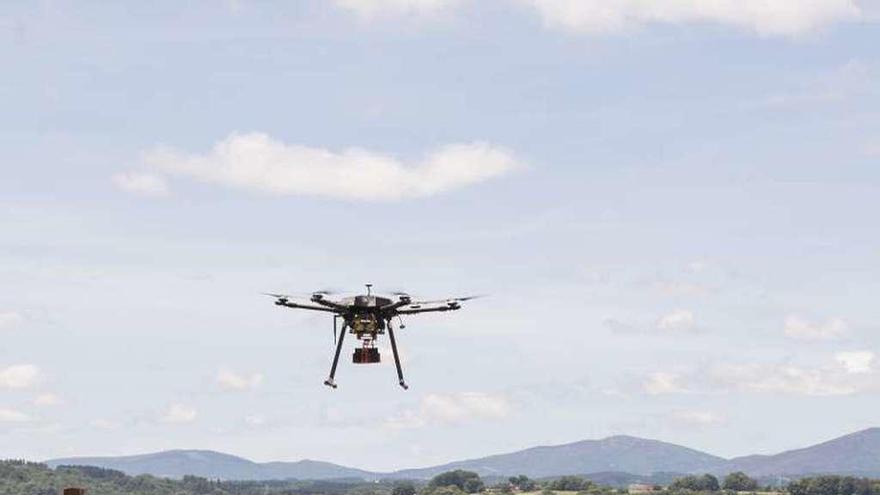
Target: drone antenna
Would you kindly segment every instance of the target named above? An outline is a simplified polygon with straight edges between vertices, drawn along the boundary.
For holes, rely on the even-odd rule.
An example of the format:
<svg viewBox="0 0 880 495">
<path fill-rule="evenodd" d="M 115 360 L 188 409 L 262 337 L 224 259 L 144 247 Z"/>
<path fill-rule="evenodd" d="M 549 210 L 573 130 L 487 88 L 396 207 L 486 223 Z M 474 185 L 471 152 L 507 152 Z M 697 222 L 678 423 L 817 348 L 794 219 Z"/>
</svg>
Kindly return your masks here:
<svg viewBox="0 0 880 495">
<path fill-rule="evenodd" d="M 365 283 L 367 290 L 367 294 L 368 296 L 371 295 L 371 289 L 373 284 L 369 283 L 367 283 L 366 285 Z"/>
</svg>

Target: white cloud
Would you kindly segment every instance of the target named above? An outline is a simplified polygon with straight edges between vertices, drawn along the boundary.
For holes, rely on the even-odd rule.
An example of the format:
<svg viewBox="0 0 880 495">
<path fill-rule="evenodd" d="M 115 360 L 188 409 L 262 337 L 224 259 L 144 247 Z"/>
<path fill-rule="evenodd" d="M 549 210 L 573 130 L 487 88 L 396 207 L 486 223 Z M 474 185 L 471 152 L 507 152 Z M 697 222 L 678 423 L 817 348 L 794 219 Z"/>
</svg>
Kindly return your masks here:
<svg viewBox="0 0 880 495">
<path fill-rule="evenodd" d="M 608 318 L 603 321 L 604 326 L 612 332 L 622 334 L 628 334 L 641 333 L 642 329 L 635 325 L 613 318 Z"/>
<path fill-rule="evenodd" d="M 52 393 L 45 393 L 41 394 L 34 398 L 33 403 L 39 406 L 53 406 L 60 405 L 62 402 L 61 398 L 57 395 Z"/>
<path fill-rule="evenodd" d="M 253 427 L 257 427 L 262 426 L 266 423 L 266 419 L 263 415 L 259 414 L 251 414 L 246 416 L 245 416 L 244 420 L 247 425 Z"/>
<path fill-rule="evenodd" d="M 687 265 L 686 270 L 687 271 L 694 274 L 700 273 L 706 270 L 710 265 L 708 261 L 702 260 L 694 260 Z"/>
<path fill-rule="evenodd" d="M 725 422 L 725 418 L 718 414 L 710 411 L 696 410 L 681 410 L 673 412 L 672 417 L 675 421 L 686 425 L 695 426 L 709 426 L 721 424 Z"/>
<path fill-rule="evenodd" d="M 160 418 L 161 422 L 172 423 L 189 423 L 194 421 L 197 416 L 197 410 L 193 407 L 181 404 L 171 404 L 166 411 Z"/>
<path fill-rule="evenodd" d="M 391 201 L 429 196 L 491 179 L 505 174 L 521 165 L 510 152 L 486 143 L 450 144 L 431 151 L 420 161 L 407 163 L 393 156 L 357 148 L 336 151 L 280 142 L 262 133 L 231 134 L 205 154 L 190 154 L 166 147 L 159 147 L 144 154 L 144 162 L 155 169 L 171 175 L 186 176 L 199 181 L 274 195 L 302 195 L 354 200 Z"/>
<path fill-rule="evenodd" d="M 678 281 L 665 281 L 656 283 L 656 288 L 665 295 L 670 296 L 702 296 L 706 295 L 710 292 L 708 288 L 702 285 L 694 283 Z"/>
<path fill-rule="evenodd" d="M 829 340 L 838 338 L 842 336 L 847 332 L 848 326 L 846 322 L 839 318 L 832 318 L 823 323 L 812 322 L 795 315 L 790 315 L 785 319 L 784 326 L 784 334 L 791 338 L 803 340 Z"/>
<path fill-rule="evenodd" d="M 848 395 L 868 390 L 875 386 L 873 376 L 855 380 L 852 373 L 829 367 L 807 368 L 791 365 L 719 365 L 712 370 L 712 378 L 720 384 L 743 390 L 773 393 L 783 393 L 799 395 L 821 396 Z"/>
<path fill-rule="evenodd" d="M 652 395 L 679 393 L 713 394 L 724 391 L 734 391 L 814 396 L 837 396 L 880 391 L 880 369 L 876 365 L 876 355 L 873 351 L 862 350 L 836 353 L 818 365 L 810 365 L 786 363 L 739 363 L 723 362 L 692 368 L 676 373 L 660 371 L 650 374 L 642 383 L 643 390 Z"/>
<path fill-rule="evenodd" d="M 643 383 L 643 388 L 649 395 L 659 395 L 685 392 L 686 390 L 681 383 L 681 378 L 678 374 L 665 372 L 652 372 Z"/>
<path fill-rule="evenodd" d="M 14 365 L 0 370 L 0 388 L 19 389 L 29 388 L 35 384 L 39 378 L 40 374 L 39 368 L 33 365 L 27 364 L 22 365 Z"/>
<path fill-rule="evenodd" d="M 249 375 L 237 373 L 233 371 L 225 369 L 218 370 L 216 379 L 217 383 L 224 389 L 237 391 L 253 389 L 262 384 L 264 376 L 260 373 L 253 373 Z"/>
<path fill-rule="evenodd" d="M 336 5 L 357 15 L 362 18 L 369 19 L 407 15 L 434 15 L 448 10 L 458 4 L 459 0 L 335 0 Z"/>
<path fill-rule="evenodd" d="M 94 428 L 104 430 L 111 430 L 119 428 L 119 424 L 110 420 L 101 418 L 93 420 L 88 424 Z"/>
<path fill-rule="evenodd" d="M 112 179 L 115 186 L 125 192 L 140 196 L 153 197 L 163 197 L 170 195 L 170 190 L 166 181 L 163 177 L 154 174 L 135 172 L 126 172 L 114 175 Z"/>
<path fill-rule="evenodd" d="M 533 6 L 540 14 L 547 26 L 575 33 L 602 34 L 623 32 L 651 24 L 711 23 L 744 29 L 766 36 L 797 36 L 806 34 L 840 21 L 856 20 L 861 17 L 861 11 L 854 0 L 621 0 L 614 1 L 600 0 L 518 0 L 522 3 Z"/>
<path fill-rule="evenodd" d="M 692 312 L 687 310 L 676 310 L 661 317 L 657 323 L 657 328 L 663 331 L 678 332 L 694 330 L 695 326 L 695 318 Z"/>
<path fill-rule="evenodd" d="M 20 314 L 16 312 L 6 311 L 8 312 L 0 312 L 0 330 L 13 329 L 21 325 L 24 321 L 24 317 Z"/>
<path fill-rule="evenodd" d="M 31 421 L 31 418 L 26 414 L 16 410 L 8 409 L 4 408 L 0 408 L 0 423 L 8 423 L 13 422 L 18 423 Z"/>
<path fill-rule="evenodd" d="M 386 426 L 393 428 L 416 428 L 431 425 L 442 425 L 459 424 L 477 420 L 494 420 L 506 418 L 512 411 L 511 405 L 506 396 L 497 394 L 467 392 L 469 393 L 439 394 L 429 394 L 423 397 L 417 410 L 405 410 L 402 415 L 387 422 Z"/>
<path fill-rule="evenodd" d="M 694 332 L 699 330 L 696 324 L 696 319 L 693 313 L 688 310 L 679 309 L 671 312 L 660 317 L 652 324 L 644 321 L 640 322 L 631 322 L 619 320 L 615 318 L 607 318 L 602 322 L 606 328 L 615 333 L 624 335 L 629 334 L 648 335 L 648 334 L 669 336 L 689 332 Z"/>
<path fill-rule="evenodd" d="M 835 359 L 844 369 L 847 373 L 856 374 L 862 374 L 872 372 L 876 356 L 874 352 L 868 351 L 852 351 L 848 352 L 840 352 L 835 355 Z"/>
</svg>

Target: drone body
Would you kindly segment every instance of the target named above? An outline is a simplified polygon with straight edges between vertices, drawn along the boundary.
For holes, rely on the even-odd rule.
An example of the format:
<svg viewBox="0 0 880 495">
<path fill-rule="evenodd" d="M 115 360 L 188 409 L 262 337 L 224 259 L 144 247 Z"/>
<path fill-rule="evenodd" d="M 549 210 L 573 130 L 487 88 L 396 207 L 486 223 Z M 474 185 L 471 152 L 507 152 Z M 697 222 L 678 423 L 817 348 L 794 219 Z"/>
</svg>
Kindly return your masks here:
<svg viewBox="0 0 880 495">
<path fill-rule="evenodd" d="M 410 315 L 429 312 L 443 312 L 461 309 L 461 302 L 471 300 L 474 296 L 431 301 L 413 301 L 409 295 L 404 293 L 396 293 L 397 300 L 372 294 L 371 284 L 367 284 L 367 294 L 333 300 L 327 297 L 329 293 L 325 291 L 312 293 L 307 303 L 295 302 L 293 296 L 281 294 L 266 294 L 276 298 L 275 304 L 284 307 L 333 313 L 335 352 L 329 376 L 323 384 L 336 389 L 335 375 L 345 335 L 351 332 L 360 343 L 353 353 L 353 363 L 358 364 L 380 363 L 380 354 L 376 344 L 378 337 L 387 333 L 390 341 L 400 386 L 405 389 L 409 389 L 404 380 L 392 321 L 395 316 L 399 320 L 401 315 Z M 337 335 L 337 322 L 342 319 L 342 332 Z M 400 329 L 406 328 L 401 324 Z"/>
</svg>

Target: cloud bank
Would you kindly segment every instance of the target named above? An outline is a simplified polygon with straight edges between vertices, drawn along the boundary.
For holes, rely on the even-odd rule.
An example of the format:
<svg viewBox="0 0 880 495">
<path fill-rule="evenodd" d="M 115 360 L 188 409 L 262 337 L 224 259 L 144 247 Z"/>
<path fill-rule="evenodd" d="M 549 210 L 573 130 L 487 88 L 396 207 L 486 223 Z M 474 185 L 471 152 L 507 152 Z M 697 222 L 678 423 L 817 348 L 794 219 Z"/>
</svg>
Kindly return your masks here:
<svg viewBox="0 0 880 495">
<path fill-rule="evenodd" d="M 671 332 L 684 332 L 693 330 L 695 327 L 695 319 L 694 315 L 691 311 L 679 309 L 665 315 L 660 318 L 657 323 L 657 328 L 662 331 Z"/>
<path fill-rule="evenodd" d="M 418 428 L 430 425 L 449 425 L 466 423 L 471 421 L 501 419 L 505 418 L 511 413 L 512 407 L 506 396 L 498 394 L 467 392 L 466 393 L 430 394 L 424 396 L 420 402 L 418 409 L 405 411 L 398 417 L 386 423 L 387 427 L 394 429 Z"/>
<path fill-rule="evenodd" d="M 796 37 L 820 30 L 836 23 L 862 19 L 863 13 L 856 0 L 614 0 L 508 0 L 511 5 L 519 4 L 529 7 L 541 17 L 548 28 L 576 34 L 601 35 L 623 33 L 654 24 L 678 25 L 687 24 L 713 24 L 732 27 L 766 36 Z M 442 16 L 463 3 L 477 4 L 476 0 L 335 0 L 336 6 L 367 20 L 416 15 L 421 17 Z"/>
<path fill-rule="evenodd" d="M 17 389 L 24 389 L 32 387 L 36 383 L 40 376 L 40 369 L 36 366 L 28 364 L 22 365 L 14 365 L 0 370 L 0 388 Z"/>
<path fill-rule="evenodd" d="M 163 177 L 152 174 L 133 172 L 127 172 L 115 175 L 112 179 L 115 186 L 122 191 L 135 195 L 150 197 L 163 197 L 170 195 L 170 190 L 167 183 Z"/>
<path fill-rule="evenodd" d="M 335 0 L 336 6 L 353 13 L 362 18 L 369 19 L 407 15 L 433 15 L 445 11 L 459 3 L 459 0 Z"/>
<path fill-rule="evenodd" d="M 63 403 L 62 399 L 57 395 L 53 393 L 44 393 L 39 395 L 32 400 L 33 404 L 39 406 L 55 406 L 59 405 Z"/>
<path fill-rule="evenodd" d="M 393 201 L 431 196 L 501 176 L 522 165 L 509 151 L 484 142 L 446 145 L 427 153 L 420 161 L 408 162 L 387 154 L 356 148 L 335 151 L 295 144 L 287 144 L 260 133 L 233 134 L 218 142 L 208 153 L 193 154 L 167 147 L 158 147 L 144 154 L 143 160 L 146 165 L 159 173 L 190 178 L 196 181 L 259 193 L 282 196 L 304 195 L 346 200 Z"/>
<path fill-rule="evenodd" d="M 258 387 L 263 381 L 263 375 L 260 373 L 254 373 L 249 375 L 245 374 L 240 374 L 231 370 L 225 369 L 218 370 L 216 380 L 219 386 L 225 390 L 238 391 L 248 390 Z"/>
<path fill-rule="evenodd" d="M 858 19 L 862 13 L 854 0 L 812 0 L 807 2 L 799 0 L 620 0 L 616 1 L 596 0 L 520 0 L 536 9 L 547 26 L 573 33 L 604 34 L 623 32 L 651 24 L 711 23 L 745 29 L 761 35 L 798 36 L 817 30 L 837 22 Z"/>
<path fill-rule="evenodd" d="M 783 331 L 787 337 L 800 340 L 831 340 L 839 338 L 843 336 L 847 333 L 848 327 L 846 321 L 840 318 L 832 318 L 823 323 L 813 322 L 795 315 L 790 315 L 785 319 Z"/>
<path fill-rule="evenodd" d="M 706 394 L 731 391 L 809 396 L 841 396 L 880 391 L 880 370 L 875 352 L 868 350 L 855 350 L 835 353 L 819 365 L 804 365 L 788 363 L 722 362 L 678 372 L 660 370 L 647 374 L 641 383 L 643 392 L 649 395 L 659 395 L 685 393 Z"/>
<path fill-rule="evenodd" d="M 0 330 L 4 330 L 11 329 L 15 328 L 21 325 L 24 321 L 23 316 L 16 312 L 9 311 L 5 312 L 0 312 Z"/>
<path fill-rule="evenodd" d="M 30 416 L 22 412 L 12 409 L 0 408 L 0 423 L 18 423 L 27 422 L 31 420 Z"/>
<path fill-rule="evenodd" d="M 197 410 L 193 407 L 182 404 L 175 403 L 170 405 L 166 411 L 160 417 L 160 421 L 167 423 L 174 423 L 178 424 L 185 423 L 192 423 L 197 417 Z"/>
<path fill-rule="evenodd" d="M 643 383 L 644 391 L 651 395 L 661 395 L 687 392 L 681 382 L 681 378 L 677 373 L 664 372 L 660 371 L 651 373 Z"/>
</svg>

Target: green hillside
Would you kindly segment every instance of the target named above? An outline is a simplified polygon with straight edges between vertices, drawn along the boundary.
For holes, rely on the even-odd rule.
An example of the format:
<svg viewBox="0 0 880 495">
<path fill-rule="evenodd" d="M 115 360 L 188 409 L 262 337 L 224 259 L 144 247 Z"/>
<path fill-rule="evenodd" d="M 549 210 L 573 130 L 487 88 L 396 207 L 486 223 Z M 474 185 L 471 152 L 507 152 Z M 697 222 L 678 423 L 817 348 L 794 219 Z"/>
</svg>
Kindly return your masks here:
<svg viewBox="0 0 880 495">
<path fill-rule="evenodd" d="M 275 494 L 298 495 L 390 495 L 393 488 L 391 483 L 366 483 L 362 481 L 303 481 L 291 480 L 269 481 L 216 481 L 194 476 L 186 476 L 181 479 L 161 478 L 149 475 L 129 476 L 119 471 L 87 466 L 60 466 L 53 469 L 44 464 L 12 460 L 0 461 L 0 495 L 58 495 L 63 487 L 84 487 L 89 495 L 271 495 Z"/>
</svg>

